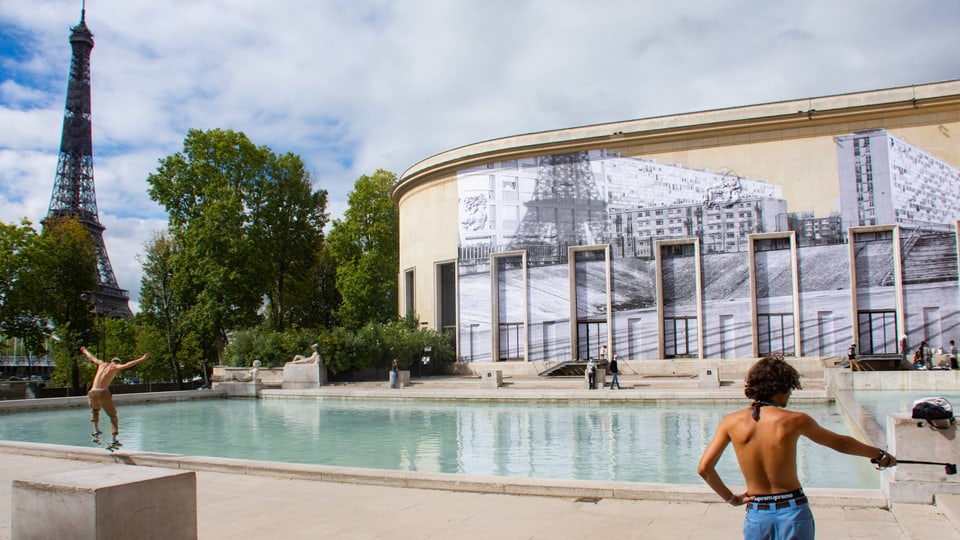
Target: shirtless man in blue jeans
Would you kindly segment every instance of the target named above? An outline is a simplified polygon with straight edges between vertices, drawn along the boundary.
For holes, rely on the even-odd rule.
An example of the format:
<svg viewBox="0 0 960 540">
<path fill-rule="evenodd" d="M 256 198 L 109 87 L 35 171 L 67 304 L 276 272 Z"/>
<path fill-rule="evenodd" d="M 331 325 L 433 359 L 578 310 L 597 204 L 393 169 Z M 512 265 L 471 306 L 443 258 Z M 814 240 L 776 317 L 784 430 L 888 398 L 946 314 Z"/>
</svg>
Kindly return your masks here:
<svg viewBox="0 0 960 540">
<path fill-rule="evenodd" d="M 745 396 L 754 400 L 750 407 L 728 414 L 721 421 L 698 466 L 698 472 L 710 487 L 729 504 L 736 506 L 748 504 L 743 529 L 744 539 L 813 539 L 815 530 L 813 517 L 798 478 L 796 459 L 796 445 L 801 434 L 816 443 L 843 453 L 869 458 L 880 468 L 896 466 L 896 458 L 878 448 L 864 444 L 854 438 L 836 433 L 820 426 L 815 420 L 806 414 L 785 409 L 792 390 L 801 388 L 799 373 L 780 357 L 766 357 L 754 364 L 748 372 L 745 382 Z M 746 483 L 746 492 L 734 494 L 721 479 L 715 468 L 727 445 L 732 443 Z"/>
<path fill-rule="evenodd" d="M 89 406 L 91 410 L 91 419 L 94 431 L 93 436 L 98 439 L 101 434 L 99 427 L 99 415 L 101 407 L 111 419 L 113 437 L 112 446 L 119 447 L 120 443 L 117 439 L 119 427 L 117 412 L 109 389 L 109 385 L 118 372 L 134 366 L 145 360 L 149 357 L 149 352 L 135 360 L 122 364 L 119 359 L 115 358 L 108 362 L 101 361 L 91 354 L 82 346 L 80 351 L 92 362 L 98 366 L 93 381 L 91 390 L 87 394 Z"/>
</svg>

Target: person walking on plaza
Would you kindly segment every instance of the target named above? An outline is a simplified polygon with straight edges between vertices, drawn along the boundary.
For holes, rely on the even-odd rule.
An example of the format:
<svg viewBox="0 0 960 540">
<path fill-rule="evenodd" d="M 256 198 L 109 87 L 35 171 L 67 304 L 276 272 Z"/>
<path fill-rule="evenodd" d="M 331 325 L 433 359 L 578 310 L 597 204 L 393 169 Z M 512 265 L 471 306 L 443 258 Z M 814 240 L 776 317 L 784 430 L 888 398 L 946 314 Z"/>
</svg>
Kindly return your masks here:
<svg viewBox="0 0 960 540">
<path fill-rule="evenodd" d="M 92 436 L 98 440 L 102 433 L 99 428 L 99 415 L 101 407 L 111 419 L 112 435 L 112 447 L 118 447 L 122 444 L 118 441 L 119 425 L 117 412 L 109 388 L 110 383 L 119 372 L 130 368 L 144 361 L 150 356 L 147 352 L 139 358 L 123 364 L 119 358 L 113 358 L 109 363 L 100 360 L 90 353 L 82 346 L 81 351 L 90 361 L 98 366 L 91 388 L 87 394 L 93 428 Z"/>
<path fill-rule="evenodd" d="M 618 362 L 619 356 L 615 354 L 610 362 L 609 366 L 612 376 L 610 387 L 611 391 L 615 385 L 617 389 L 621 389 L 618 378 Z"/>
<path fill-rule="evenodd" d="M 814 519 L 798 477 L 797 466 L 797 443 L 801 435 L 814 442 L 842 453 L 870 458 L 879 468 L 895 466 L 897 462 L 895 457 L 878 448 L 863 443 L 852 437 L 836 433 L 821 426 L 809 414 L 785 409 L 793 390 L 801 388 L 800 376 L 796 369 L 779 357 L 764 357 L 751 367 L 745 379 L 745 396 L 753 400 L 751 406 L 728 414 L 720 421 L 715 435 L 701 457 L 698 472 L 708 485 L 727 503 L 735 506 L 748 505 L 743 527 L 744 539 L 814 539 Z M 743 493 L 734 493 L 719 476 L 716 466 L 728 444 L 732 444 L 747 488 Z"/>
<path fill-rule="evenodd" d="M 958 351 L 954 340 L 950 340 L 949 343 L 948 355 L 949 357 L 949 366 L 952 371 L 958 369 Z"/>
</svg>

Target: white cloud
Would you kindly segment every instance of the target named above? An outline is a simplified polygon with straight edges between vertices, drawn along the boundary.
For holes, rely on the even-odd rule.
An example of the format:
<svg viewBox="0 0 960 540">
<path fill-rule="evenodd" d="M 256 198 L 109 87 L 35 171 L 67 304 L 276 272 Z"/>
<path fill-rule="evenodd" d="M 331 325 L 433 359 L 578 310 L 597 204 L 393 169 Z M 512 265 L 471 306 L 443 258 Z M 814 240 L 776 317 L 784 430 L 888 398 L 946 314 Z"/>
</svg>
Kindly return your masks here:
<svg viewBox="0 0 960 540">
<path fill-rule="evenodd" d="M 330 192 L 329 210 L 334 218 L 342 214 L 354 179 L 382 167 L 398 173 L 434 153 L 487 139 L 565 127 L 958 78 L 953 35 L 960 24 L 960 4 L 928 0 L 907 3 L 891 0 L 814 1 L 790 5 L 742 0 L 687 2 L 540 0 L 379 0 L 333 1 L 173 0 L 168 2 L 88 1 L 87 22 L 97 42 L 92 54 L 94 157 L 98 202 L 108 250 L 119 281 L 136 299 L 140 273 L 135 257 L 151 232 L 164 227 L 164 213 L 146 196 L 146 180 L 159 159 L 179 150 L 188 128 L 243 130 L 255 143 L 300 154 L 320 186 Z M 10 28 L 20 44 L 16 56 L 0 56 L 0 216 L 8 222 L 26 215 L 37 222 L 46 211 L 54 175 L 70 52 L 67 36 L 80 17 L 76 0 L 0 0 L 0 31 Z"/>
</svg>

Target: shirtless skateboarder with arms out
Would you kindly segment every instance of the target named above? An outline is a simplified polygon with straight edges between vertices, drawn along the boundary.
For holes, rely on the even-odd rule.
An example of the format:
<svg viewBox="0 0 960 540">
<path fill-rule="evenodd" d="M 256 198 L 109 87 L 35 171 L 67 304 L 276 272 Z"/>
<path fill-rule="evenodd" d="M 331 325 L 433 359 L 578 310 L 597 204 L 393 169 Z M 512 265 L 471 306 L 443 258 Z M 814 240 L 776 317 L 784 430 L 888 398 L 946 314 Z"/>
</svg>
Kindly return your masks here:
<svg viewBox="0 0 960 540">
<path fill-rule="evenodd" d="M 821 426 L 807 414 L 784 409 L 793 389 L 801 389 L 799 373 L 780 357 L 766 357 L 751 366 L 745 381 L 745 396 L 754 400 L 750 407 L 726 415 L 719 424 L 715 436 L 706 449 L 699 463 L 698 472 L 710 487 L 728 503 L 736 506 L 748 504 L 743 529 L 744 539 L 813 539 L 815 531 L 813 517 L 798 478 L 796 458 L 797 441 L 801 435 L 816 443 L 840 452 L 869 458 L 880 468 L 896 466 L 896 458 L 878 448 L 864 444 L 854 438 L 836 433 Z M 721 479 L 715 467 L 726 447 L 732 442 L 746 485 L 746 492 L 734 494 Z"/>
<path fill-rule="evenodd" d="M 119 359 L 115 358 L 108 362 L 101 361 L 91 354 L 82 346 L 81 351 L 90 361 L 98 366 L 93 380 L 92 387 L 87 394 L 89 406 L 91 408 L 94 439 L 98 440 L 102 433 L 99 428 L 99 415 L 101 407 L 111 419 L 113 440 L 110 446 L 115 448 L 122 445 L 117 439 L 118 431 L 118 418 L 116 409 L 109 389 L 109 385 L 118 372 L 135 366 L 149 357 L 149 352 L 139 358 L 126 363 L 121 363 Z"/>
</svg>

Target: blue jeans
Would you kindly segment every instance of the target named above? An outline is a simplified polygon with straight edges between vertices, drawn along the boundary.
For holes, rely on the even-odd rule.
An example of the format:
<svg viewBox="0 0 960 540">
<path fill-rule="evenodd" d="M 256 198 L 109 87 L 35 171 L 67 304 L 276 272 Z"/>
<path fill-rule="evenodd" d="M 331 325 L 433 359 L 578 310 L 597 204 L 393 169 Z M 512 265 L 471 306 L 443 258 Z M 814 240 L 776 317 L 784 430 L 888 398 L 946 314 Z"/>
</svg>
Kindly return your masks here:
<svg viewBox="0 0 960 540">
<path fill-rule="evenodd" d="M 745 540 L 813 540 L 815 536 L 815 527 L 814 518 L 808 504 L 802 504 L 785 508 L 769 510 L 758 510 L 748 503 L 747 510 L 743 525 L 743 535 Z"/>
<path fill-rule="evenodd" d="M 616 372 L 612 373 L 612 378 L 610 386 L 611 389 L 613 389 L 615 385 L 617 389 L 620 389 L 620 387 L 618 379 L 618 374 L 619 373 Z"/>
</svg>

